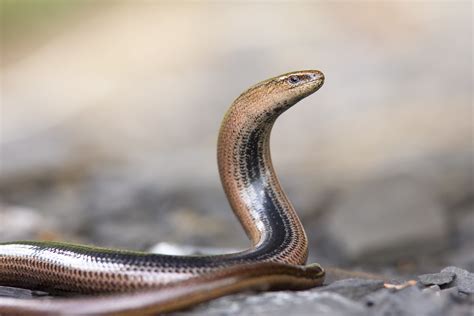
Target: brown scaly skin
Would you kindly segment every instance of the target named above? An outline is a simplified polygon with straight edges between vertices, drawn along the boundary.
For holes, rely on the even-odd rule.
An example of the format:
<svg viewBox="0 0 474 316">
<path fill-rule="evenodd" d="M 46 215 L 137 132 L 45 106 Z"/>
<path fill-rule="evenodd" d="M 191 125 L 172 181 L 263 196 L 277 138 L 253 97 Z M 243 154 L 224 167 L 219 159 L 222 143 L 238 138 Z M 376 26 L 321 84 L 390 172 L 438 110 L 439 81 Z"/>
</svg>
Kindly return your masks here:
<svg viewBox="0 0 474 316">
<path fill-rule="evenodd" d="M 318 90 L 324 82 L 324 75 L 316 69 L 289 73 L 262 82 L 252 87 L 236 99 L 225 116 L 220 130 L 218 144 L 218 163 L 221 180 L 231 206 L 250 239 L 253 247 L 245 251 L 228 255 L 183 257 L 179 256 L 161 255 L 51 242 L 14 242 L 0 244 L 0 285 L 12 286 L 51 291 L 65 291 L 85 294 L 127 292 L 102 297 L 44 300 L 23 300 L 0 298 L 0 314 L 14 313 L 43 315 L 48 314 L 138 314 L 168 312 L 186 307 L 221 296 L 249 289 L 263 290 L 278 289 L 303 289 L 322 284 L 325 272 L 318 264 L 305 266 L 308 251 L 307 240 L 302 224 L 280 185 L 272 165 L 269 148 L 270 132 L 277 117 L 300 100 Z"/>
</svg>

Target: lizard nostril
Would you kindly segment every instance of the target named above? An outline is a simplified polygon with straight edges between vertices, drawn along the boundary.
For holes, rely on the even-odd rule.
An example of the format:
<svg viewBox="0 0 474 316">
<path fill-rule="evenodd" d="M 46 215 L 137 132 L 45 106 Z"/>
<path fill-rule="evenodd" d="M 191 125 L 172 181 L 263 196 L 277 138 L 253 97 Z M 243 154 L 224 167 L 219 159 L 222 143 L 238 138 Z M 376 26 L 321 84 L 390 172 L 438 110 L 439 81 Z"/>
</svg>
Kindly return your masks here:
<svg viewBox="0 0 474 316">
<path fill-rule="evenodd" d="M 310 75 L 313 80 L 319 80 L 324 79 L 324 77 L 323 73 L 319 72 L 315 72 Z"/>
</svg>

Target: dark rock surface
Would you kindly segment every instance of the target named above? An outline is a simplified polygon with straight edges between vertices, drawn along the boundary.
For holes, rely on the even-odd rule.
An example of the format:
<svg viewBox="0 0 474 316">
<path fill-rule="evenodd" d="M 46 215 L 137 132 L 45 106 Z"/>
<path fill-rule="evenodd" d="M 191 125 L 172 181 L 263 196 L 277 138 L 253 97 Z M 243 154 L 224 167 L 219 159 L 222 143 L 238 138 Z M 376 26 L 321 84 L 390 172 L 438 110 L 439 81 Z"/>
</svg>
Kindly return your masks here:
<svg viewBox="0 0 474 316">
<path fill-rule="evenodd" d="M 398 291 L 383 289 L 378 291 L 367 297 L 365 304 L 370 312 L 369 315 L 428 315 L 432 316 L 455 315 L 472 315 L 474 305 L 467 299 L 458 300 L 452 292 L 448 290 L 448 295 L 444 295 L 440 291 L 434 292 L 424 292 L 415 286 L 411 286 Z"/>
<path fill-rule="evenodd" d="M 337 293 L 349 299 L 354 300 L 358 300 L 362 298 L 368 294 L 373 292 L 384 287 L 384 282 L 379 280 L 348 279 L 336 281 L 328 285 L 316 290 L 316 291 Z"/>
<path fill-rule="evenodd" d="M 48 293 L 40 291 L 34 291 L 26 289 L 16 288 L 12 287 L 0 286 L 0 300 L 2 296 L 3 297 L 7 297 L 23 299 L 31 299 L 37 297 L 41 297 L 48 296 Z"/>
<path fill-rule="evenodd" d="M 242 294 L 221 298 L 193 309 L 189 311 L 176 313 L 172 315 L 271 315 L 277 316 L 298 315 L 334 315 L 338 316 L 347 315 L 365 315 L 366 309 L 363 304 L 349 299 L 339 294 L 332 292 L 315 291 L 289 292 L 273 292 L 251 295 L 246 295 Z"/>
<path fill-rule="evenodd" d="M 271 315 L 276 316 L 299 315 L 362 315 L 385 316 L 391 315 L 404 316 L 419 316 L 474 315 L 474 296 L 463 294 L 453 283 L 441 290 L 438 286 L 425 287 L 421 285 L 409 285 L 398 290 L 385 288 L 383 281 L 377 280 L 351 279 L 344 279 L 325 286 L 306 291 L 296 292 L 272 292 L 256 294 L 239 294 L 218 299 L 185 312 L 174 313 L 173 315 Z M 454 266 L 447 270 L 457 270 Z M 450 273 L 441 272 L 443 276 Z M 459 270 L 460 275 L 465 273 Z M 404 283 L 400 280 L 400 284 Z"/>
<path fill-rule="evenodd" d="M 472 273 L 466 270 L 451 266 L 442 270 L 442 273 L 454 273 L 456 277 L 455 278 L 452 285 L 457 286 L 460 292 L 468 294 L 474 294 L 474 273 Z"/>
<path fill-rule="evenodd" d="M 442 285 L 447 284 L 453 281 L 456 276 L 457 275 L 453 272 L 442 272 L 438 273 L 432 274 L 427 274 L 421 275 L 418 277 L 420 281 L 423 285 Z"/>
</svg>

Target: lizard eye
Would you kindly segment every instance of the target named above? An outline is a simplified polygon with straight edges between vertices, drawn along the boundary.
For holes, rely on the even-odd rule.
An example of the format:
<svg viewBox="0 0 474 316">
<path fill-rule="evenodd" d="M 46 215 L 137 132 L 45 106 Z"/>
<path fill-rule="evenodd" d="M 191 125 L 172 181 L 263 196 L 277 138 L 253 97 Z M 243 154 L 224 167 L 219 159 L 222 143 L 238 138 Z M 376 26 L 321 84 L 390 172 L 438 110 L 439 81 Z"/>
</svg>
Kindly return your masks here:
<svg viewBox="0 0 474 316">
<path fill-rule="evenodd" d="M 293 75 L 289 77 L 288 80 L 289 83 L 294 85 L 295 84 L 299 83 L 300 82 L 300 78 L 297 76 L 295 75 Z"/>
</svg>

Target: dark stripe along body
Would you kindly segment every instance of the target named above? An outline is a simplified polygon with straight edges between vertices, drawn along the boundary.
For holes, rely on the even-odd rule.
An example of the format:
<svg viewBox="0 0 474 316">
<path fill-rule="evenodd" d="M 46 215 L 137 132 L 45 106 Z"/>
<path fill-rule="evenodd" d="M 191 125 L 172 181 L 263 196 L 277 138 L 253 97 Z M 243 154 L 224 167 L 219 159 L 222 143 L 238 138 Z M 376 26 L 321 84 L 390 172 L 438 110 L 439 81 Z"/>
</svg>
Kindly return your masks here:
<svg viewBox="0 0 474 316">
<path fill-rule="evenodd" d="M 286 74 L 261 82 L 242 94 L 231 106 L 225 117 L 220 130 L 218 144 L 218 164 L 222 183 L 232 208 L 252 242 L 250 249 L 234 254 L 211 256 L 171 256 L 50 242 L 14 242 L 0 244 L 0 285 L 4 285 L 51 291 L 72 292 L 85 294 L 144 291 L 144 293 L 76 299 L 60 299 L 44 302 L 0 298 L 0 313 L 20 312 L 34 314 L 71 312 L 73 307 L 82 308 L 83 313 L 154 313 L 174 310 L 224 295 L 247 289 L 301 289 L 321 284 L 324 278 L 324 272 L 318 265 L 304 266 L 307 256 L 307 238 L 298 217 L 280 185 L 272 165 L 269 146 L 271 129 L 277 117 L 295 103 L 319 89 L 325 79 L 322 73 L 314 69 Z M 120 298 L 131 303 L 123 306 L 117 303 Z"/>
</svg>

